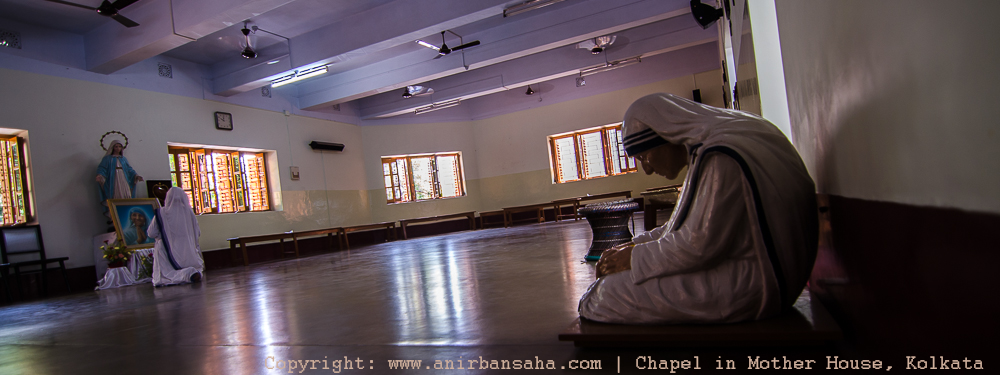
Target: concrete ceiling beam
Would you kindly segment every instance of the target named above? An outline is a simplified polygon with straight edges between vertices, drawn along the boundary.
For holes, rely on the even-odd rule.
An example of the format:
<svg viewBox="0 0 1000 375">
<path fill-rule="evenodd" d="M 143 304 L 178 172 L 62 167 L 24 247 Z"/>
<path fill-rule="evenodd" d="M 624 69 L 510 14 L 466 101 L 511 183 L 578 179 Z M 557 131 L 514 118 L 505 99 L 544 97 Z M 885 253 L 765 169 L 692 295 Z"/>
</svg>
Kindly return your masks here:
<svg viewBox="0 0 1000 375">
<path fill-rule="evenodd" d="M 87 70 L 104 74 L 110 74 L 131 65 L 158 55 L 246 19 L 279 7 L 292 1 L 290 0 L 172 0 L 146 0 L 134 4 L 122 10 L 122 15 L 140 24 L 138 27 L 127 28 L 116 22 L 109 22 L 85 34 L 86 62 Z"/>
<path fill-rule="evenodd" d="M 290 44 L 291 68 L 283 74 L 291 73 L 295 69 L 306 68 L 343 61 L 356 56 L 373 53 L 406 43 L 411 43 L 420 38 L 499 15 L 509 0 L 469 0 L 457 2 L 445 2 L 437 0 L 398 0 L 357 14 L 343 21 L 314 30 L 292 38 Z M 214 90 L 216 95 L 229 96 L 257 87 L 263 86 L 276 77 L 267 67 L 253 66 L 239 71 L 215 77 Z M 398 22 L 386 23 L 385 20 L 412 20 L 412 22 Z"/>
<path fill-rule="evenodd" d="M 402 99 L 401 91 L 367 97 L 359 101 L 359 114 L 362 120 L 393 116 L 412 112 L 415 108 L 426 105 L 430 97 L 435 102 L 457 99 L 466 100 L 509 89 L 513 89 L 566 76 L 577 75 L 581 69 L 605 63 L 605 55 L 591 55 L 590 52 L 570 47 L 565 47 L 538 53 L 482 68 L 421 83 L 436 90 L 432 96 L 427 95 L 408 99 Z M 714 30 L 705 30 L 685 19 L 675 18 L 646 25 L 618 34 L 622 38 L 630 39 L 629 43 L 618 48 L 609 48 L 605 53 L 609 61 L 640 55 L 647 57 L 716 41 L 718 33 Z"/>
<path fill-rule="evenodd" d="M 461 73 L 463 77 L 468 77 L 467 68 L 488 66 L 548 51 L 594 37 L 618 32 L 671 19 L 676 20 L 666 25 L 674 29 L 667 29 L 661 33 L 680 28 L 690 28 L 697 25 L 691 17 L 681 17 L 689 12 L 689 3 L 678 1 L 669 2 L 648 0 L 636 1 L 626 4 L 596 0 L 592 0 L 544 14 L 544 16 L 511 21 L 497 27 L 464 37 L 466 41 L 481 40 L 484 44 L 464 51 L 464 67 L 455 70 L 455 61 L 463 62 L 463 56 L 454 54 L 436 60 L 412 60 L 412 56 L 400 56 L 390 69 L 361 68 L 332 76 L 315 79 L 304 85 L 299 97 L 300 108 L 309 110 L 356 99 L 443 77 L 447 75 Z M 350 83 L 341 83 L 336 76 L 350 77 Z M 427 59 L 434 57 L 433 51 L 428 51 Z"/>
</svg>

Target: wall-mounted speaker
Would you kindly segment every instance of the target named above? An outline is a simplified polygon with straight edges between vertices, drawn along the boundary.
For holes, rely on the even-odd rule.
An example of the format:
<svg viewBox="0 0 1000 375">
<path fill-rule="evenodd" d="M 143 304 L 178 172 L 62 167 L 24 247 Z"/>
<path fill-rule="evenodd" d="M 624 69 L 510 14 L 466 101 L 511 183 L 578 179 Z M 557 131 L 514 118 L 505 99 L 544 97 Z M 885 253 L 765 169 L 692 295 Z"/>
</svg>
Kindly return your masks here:
<svg viewBox="0 0 1000 375">
<path fill-rule="evenodd" d="M 312 141 L 309 145 L 313 150 L 322 150 L 339 151 L 343 151 L 344 147 L 343 144 L 327 142 L 316 141 Z"/>
</svg>

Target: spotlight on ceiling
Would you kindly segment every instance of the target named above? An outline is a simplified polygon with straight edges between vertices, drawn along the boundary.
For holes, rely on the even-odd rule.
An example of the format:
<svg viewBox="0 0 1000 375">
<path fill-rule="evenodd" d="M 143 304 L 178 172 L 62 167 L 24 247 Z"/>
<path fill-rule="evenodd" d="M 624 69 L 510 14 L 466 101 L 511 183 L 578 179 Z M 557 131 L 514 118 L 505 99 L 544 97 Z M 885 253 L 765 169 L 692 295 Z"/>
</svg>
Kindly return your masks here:
<svg viewBox="0 0 1000 375">
<path fill-rule="evenodd" d="M 251 31 L 247 26 L 248 22 L 244 22 L 244 28 L 240 30 L 244 36 L 245 40 L 245 47 L 241 54 L 241 56 L 248 59 L 252 59 L 257 57 L 257 53 L 253 50 L 249 36 Z"/>
<path fill-rule="evenodd" d="M 720 18 L 724 15 L 724 11 L 721 9 L 717 9 L 712 6 L 703 3 L 699 0 L 691 0 L 691 13 L 699 24 L 705 29 L 709 28 L 711 26 Z"/>
<path fill-rule="evenodd" d="M 403 92 L 402 96 L 404 99 L 412 97 L 414 95 L 410 94 L 410 93 L 408 88 L 404 88 L 404 92 Z"/>
<path fill-rule="evenodd" d="M 525 93 L 525 95 L 529 95 L 529 96 L 534 94 L 535 92 L 529 85 Z"/>
</svg>

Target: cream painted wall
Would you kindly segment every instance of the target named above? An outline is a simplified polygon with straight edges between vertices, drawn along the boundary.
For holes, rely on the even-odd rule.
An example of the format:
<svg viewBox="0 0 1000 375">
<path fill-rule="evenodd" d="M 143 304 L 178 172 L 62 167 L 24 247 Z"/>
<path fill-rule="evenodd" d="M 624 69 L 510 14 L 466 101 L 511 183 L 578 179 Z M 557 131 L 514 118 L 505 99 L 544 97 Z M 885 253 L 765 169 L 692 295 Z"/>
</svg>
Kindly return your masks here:
<svg viewBox="0 0 1000 375">
<path fill-rule="evenodd" d="M 97 197 L 96 168 L 103 154 L 98 142 L 103 133 L 117 129 L 128 135 L 130 143 L 125 153 L 133 167 L 146 179 L 170 179 L 166 157 L 168 142 L 173 142 L 268 149 L 276 151 L 279 168 L 271 174 L 280 178 L 284 211 L 200 216 L 199 221 L 202 229 L 201 248 L 208 250 L 228 247 L 225 238 L 247 234 L 325 227 L 332 223 L 367 222 L 370 218 L 362 160 L 361 132 L 357 126 L 295 116 L 285 117 L 282 113 L 92 82 L 0 69 L 0 104 L 0 128 L 25 129 L 30 135 L 30 155 L 37 220 L 42 227 L 49 256 L 69 256 L 69 268 L 94 264 L 90 246 L 92 236 L 104 232 L 106 228 Z M 305 144 L 314 139 L 334 141 L 348 145 L 343 153 L 321 153 L 310 150 Z M 215 130 L 212 115 L 215 111 L 232 112 L 235 124 L 233 131 Z M 302 169 L 302 180 L 289 181 L 288 168 L 293 162 Z M 137 187 L 137 196 L 145 197 L 145 186 Z"/>
<path fill-rule="evenodd" d="M 478 150 L 473 133 L 473 126 L 471 122 L 453 122 L 446 123 L 370 126 L 361 127 L 365 145 L 364 156 L 364 169 L 368 172 L 367 181 L 373 221 L 379 222 L 480 210 L 480 195 L 478 186 L 475 182 L 478 178 Z M 386 156 L 425 153 L 448 152 L 461 151 L 466 181 L 466 196 L 454 198 L 386 205 L 385 186 L 382 173 L 381 157 Z"/>
<path fill-rule="evenodd" d="M 843 0 L 803 1 L 777 0 L 776 6 L 791 121 L 795 141 L 821 192 L 856 198 L 999 213 L 1000 205 L 1000 152 L 997 120 L 992 111 L 998 101 L 1000 46 L 997 42 L 993 22 L 1000 9 L 1000 1 L 945 2 L 932 0 L 854 1 Z"/>
</svg>

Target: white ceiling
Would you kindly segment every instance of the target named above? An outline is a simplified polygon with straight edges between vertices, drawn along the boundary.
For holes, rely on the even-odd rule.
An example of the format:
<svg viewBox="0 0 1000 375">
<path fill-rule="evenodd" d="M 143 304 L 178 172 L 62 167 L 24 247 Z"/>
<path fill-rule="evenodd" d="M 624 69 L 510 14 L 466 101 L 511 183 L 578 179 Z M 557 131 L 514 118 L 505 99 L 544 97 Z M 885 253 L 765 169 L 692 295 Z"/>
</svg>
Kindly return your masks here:
<svg viewBox="0 0 1000 375">
<path fill-rule="evenodd" d="M 403 87 L 418 84 L 435 88 L 434 101 L 475 98 L 508 89 L 579 74 L 580 69 L 621 58 L 641 56 L 646 60 L 656 55 L 710 43 L 718 39 L 715 27 L 703 31 L 689 13 L 690 0 L 565 0 L 540 9 L 504 18 L 502 10 L 523 0 L 141 0 L 119 11 L 141 25 L 128 29 L 113 20 L 82 8 L 40 0 L 0 0 L 0 21 L 4 19 L 83 36 L 87 70 L 108 75 L 159 54 L 200 64 L 210 73 L 211 93 L 227 97 L 269 85 L 270 81 L 301 69 L 328 64 L 328 74 L 276 89 L 297 99 L 300 109 L 318 110 L 353 101 L 362 119 L 405 113 L 429 101 L 401 99 Z M 435 59 L 437 52 L 414 43 L 418 38 L 439 46 L 445 29 L 449 47 L 478 39 L 482 44 Z M 259 31 L 253 35 L 258 59 L 240 58 L 243 21 L 282 37 Z M 602 35 L 617 35 L 617 41 L 599 56 L 576 47 L 577 43 Z M 100 5 L 100 0 L 66 0 L 93 7 Z"/>
</svg>

